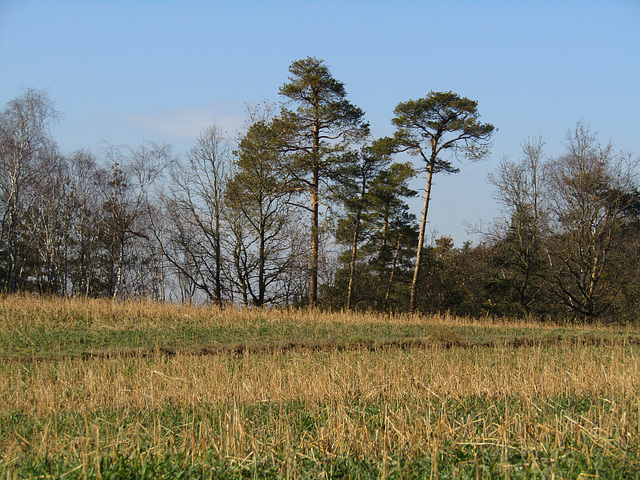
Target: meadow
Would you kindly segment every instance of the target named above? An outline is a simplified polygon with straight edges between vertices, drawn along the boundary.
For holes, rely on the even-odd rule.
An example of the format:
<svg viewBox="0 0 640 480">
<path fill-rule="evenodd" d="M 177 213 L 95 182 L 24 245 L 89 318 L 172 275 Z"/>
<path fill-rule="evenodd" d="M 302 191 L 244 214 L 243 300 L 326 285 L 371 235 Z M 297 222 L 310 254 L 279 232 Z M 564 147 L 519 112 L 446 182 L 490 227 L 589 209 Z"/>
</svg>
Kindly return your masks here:
<svg viewBox="0 0 640 480">
<path fill-rule="evenodd" d="M 545 322 L 463 318 L 266 309 L 240 309 L 97 300 L 3 296 L 0 305 L 0 478 L 586 478 L 640 478 L 640 326 L 568 326 Z"/>
</svg>

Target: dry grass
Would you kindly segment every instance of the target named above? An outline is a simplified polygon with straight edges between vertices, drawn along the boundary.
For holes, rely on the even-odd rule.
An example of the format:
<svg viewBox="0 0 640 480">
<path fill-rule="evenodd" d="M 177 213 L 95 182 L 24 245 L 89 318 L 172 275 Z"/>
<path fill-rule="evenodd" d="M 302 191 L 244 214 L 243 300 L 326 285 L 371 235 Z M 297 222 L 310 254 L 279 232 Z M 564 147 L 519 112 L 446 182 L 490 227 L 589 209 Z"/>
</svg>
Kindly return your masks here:
<svg viewBox="0 0 640 480">
<path fill-rule="evenodd" d="M 44 300 L 30 297 L 0 296 L 0 359 L 38 360 L 122 354 L 151 355 L 159 350 L 174 353 L 261 352 L 300 346 L 319 349 L 389 346 L 403 347 L 440 345 L 445 346 L 513 346 L 555 344 L 563 342 L 602 344 L 625 343 L 640 345 L 640 331 L 639 327 L 587 326 L 569 328 L 555 324 L 497 319 L 469 319 L 440 315 L 431 316 L 405 315 L 390 316 L 373 313 L 325 313 L 307 310 L 249 309 L 202 307 L 144 302 L 113 302 L 105 300 L 76 299 L 70 300 L 53 298 Z"/>
<path fill-rule="evenodd" d="M 451 327 L 481 327 L 547 330 L 555 330 L 564 326 L 550 321 L 543 323 L 533 320 L 520 319 L 455 317 L 448 314 L 433 315 L 385 314 L 374 312 L 327 312 L 316 310 L 299 309 L 239 308 L 228 306 L 224 308 L 186 304 L 157 303 L 143 300 L 113 301 L 106 299 L 73 298 L 69 299 L 54 297 L 46 298 L 28 295 L 0 295 L 0 329 L 21 327 L 38 328 L 58 328 L 82 323 L 107 329 L 163 328 L 169 326 L 196 325 L 224 327 L 229 326 L 247 326 L 258 320 L 274 323 L 280 322 L 284 319 L 300 324 L 312 323 L 316 325 L 336 324 L 363 325 L 390 323 L 397 325 L 445 325 Z M 631 324 L 624 327 L 616 325 L 597 325 L 573 327 L 579 331 L 612 331 L 638 334 L 640 326 Z"/>
<path fill-rule="evenodd" d="M 559 330 L 559 326 L 436 317 L 327 314 L 306 311 L 244 310 L 79 300 L 67 301 L 4 297 L 0 306 L 0 333 L 15 328 L 72 330 L 82 318 L 97 331 L 145 329 L 165 332 L 194 324 L 206 329 L 229 328 L 255 336 L 256 343 L 286 337 L 292 325 L 307 326 L 307 336 L 344 333 L 357 328 L 367 332 L 404 325 L 439 330 L 438 334 L 458 338 L 470 329 L 499 330 L 543 339 L 551 331 L 556 341 L 515 348 L 498 344 L 447 348 L 437 342 L 414 348 L 359 348 L 315 350 L 300 348 L 272 353 L 192 355 L 186 346 L 168 357 L 161 352 L 145 357 L 47 359 L 43 361 L 0 360 L 0 472 L 19 473 L 40 458 L 57 459 L 61 474 L 80 477 L 100 474 L 106 467 L 98 462 L 105 458 L 143 459 L 149 463 L 165 457 L 201 470 L 229 467 L 229 476 L 249 474 L 264 476 L 338 475 L 337 462 L 352 459 L 346 472 L 353 476 L 463 478 L 467 475 L 509 478 L 538 474 L 548 477 L 576 477 L 580 472 L 592 475 L 639 475 L 640 421 L 640 348 L 626 340 L 639 333 L 632 328 L 583 327 L 578 335 L 598 337 L 603 341 L 576 343 L 575 330 Z M 282 334 L 261 339 L 255 323 L 270 325 Z"/>
<path fill-rule="evenodd" d="M 407 350 L 310 352 L 305 350 L 265 355 L 248 355 L 238 358 L 226 355 L 141 358 L 74 360 L 28 364 L 7 362 L 0 365 L 0 390 L 7 393 L 0 402 L 1 409 L 40 415 L 52 411 L 77 411 L 104 408 L 162 408 L 166 406 L 193 407 L 203 402 L 249 404 L 264 402 L 303 401 L 308 404 L 362 401 L 398 401 L 409 398 L 459 398 L 477 396 L 499 400 L 514 396 L 527 400 L 540 397 L 569 396 L 620 396 L 633 398 L 640 389 L 640 364 L 637 350 L 621 346 L 576 348 L 560 346 L 553 348 L 510 349 L 502 347 L 474 349 L 447 349 L 437 348 Z"/>
</svg>

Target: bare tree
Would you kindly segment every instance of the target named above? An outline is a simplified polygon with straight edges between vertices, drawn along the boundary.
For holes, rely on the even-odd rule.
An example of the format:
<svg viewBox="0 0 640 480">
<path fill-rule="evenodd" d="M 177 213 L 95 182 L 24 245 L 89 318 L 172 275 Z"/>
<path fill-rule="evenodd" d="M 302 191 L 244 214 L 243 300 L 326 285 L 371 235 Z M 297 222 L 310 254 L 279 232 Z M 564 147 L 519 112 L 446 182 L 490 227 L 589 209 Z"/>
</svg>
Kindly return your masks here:
<svg viewBox="0 0 640 480">
<path fill-rule="evenodd" d="M 106 157 L 112 171 L 98 184 L 102 187 L 103 201 L 103 229 L 102 236 L 105 243 L 107 258 L 105 278 L 110 295 L 114 298 L 124 295 L 125 256 L 126 250 L 133 239 L 149 240 L 145 224 L 141 222 L 148 200 L 149 190 L 156 180 L 174 160 L 169 146 L 160 146 L 154 143 L 143 143 L 138 147 L 123 153 L 121 148 L 111 148 L 107 153 Z"/>
<path fill-rule="evenodd" d="M 29 255 L 29 261 L 33 266 L 32 278 L 37 290 L 41 293 L 68 295 L 69 279 L 70 249 L 72 241 L 73 222 L 75 213 L 70 207 L 70 179 L 66 159 L 59 155 L 51 155 L 43 167 L 43 175 L 34 187 L 35 198 L 24 225 L 33 248 Z"/>
<path fill-rule="evenodd" d="M 49 128 L 60 117 L 48 96 L 44 91 L 27 90 L 23 95 L 8 102 L 0 115 L 0 247 L 5 258 L 6 281 L 5 288 L 11 292 L 17 291 L 26 266 L 20 251 L 29 239 L 25 238 L 23 229 L 26 218 L 30 213 L 37 198 L 36 190 L 39 183 L 46 174 L 47 160 L 56 154 L 56 147 L 51 137 Z"/>
<path fill-rule="evenodd" d="M 637 172 L 638 161 L 629 155 L 614 152 L 611 144 L 601 145 L 587 126 L 580 122 L 574 131 L 569 133 L 566 144 L 567 152 L 549 163 L 545 171 L 548 178 L 548 188 L 547 199 L 551 215 L 553 235 L 548 240 L 554 294 L 575 314 L 585 319 L 592 319 L 607 311 L 616 300 L 621 290 L 629 281 L 629 269 L 624 266 L 624 256 L 612 254 L 624 242 L 623 227 L 627 217 L 626 213 L 634 199 L 633 193 L 638 189 Z"/>
<path fill-rule="evenodd" d="M 164 195 L 164 204 L 171 232 L 168 241 L 163 246 L 164 254 L 181 278 L 188 281 L 194 288 L 206 294 L 209 300 L 222 304 L 223 296 L 223 249 L 222 241 L 224 198 L 229 168 L 231 151 L 230 143 L 219 126 L 213 125 L 203 130 L 187 157 L 186 163 L 178 166 L 172 173 L 172 184 L 169 195 Z"/>
<path fill-rule="evenodd" d="M 99 277 L 100 263 L 97 259 L 101 249 L 100 240 L 100 227 L 103 219 L 102 214 L 102 191 L 100 187 L 100 179 L 106 179 L 107 175 L 98 164 L 94 155 L 84 150 L 78 150 L 69 156 L 67 164 L 69 179 L 69 191 L 67 195 L 66 209 L 71 217 L 72 225 L 70 232 L 71 237 L 69 273 L 71 285 L 71 293 L 75 295 L 90 296 L 97 293 L 96 288 L 96 281 Z"/>
<path fill-rule="evenodd" d="M 498 259 L 503 267 L 503 273 L 511 284 L 517 296 L 516 301 L 525 315 L 530 313 L 546 282 L 546 263 L 543 248 L 543 241 L 548 231 L 548 216 L 543 195 L 545 184 L 543 172 L 544 164 L 543 142 L 540 137 L 523 143 L 521 160 L 514 162 L 504 159 L 499 165 L 495 173 L 489 175 L 489 182 L 496 187 L 495 197 L 502 206 L 505 217 L 504 222 L 496 224 L 493 232 L 488 232 L 499 249 Z"/>
</svg>

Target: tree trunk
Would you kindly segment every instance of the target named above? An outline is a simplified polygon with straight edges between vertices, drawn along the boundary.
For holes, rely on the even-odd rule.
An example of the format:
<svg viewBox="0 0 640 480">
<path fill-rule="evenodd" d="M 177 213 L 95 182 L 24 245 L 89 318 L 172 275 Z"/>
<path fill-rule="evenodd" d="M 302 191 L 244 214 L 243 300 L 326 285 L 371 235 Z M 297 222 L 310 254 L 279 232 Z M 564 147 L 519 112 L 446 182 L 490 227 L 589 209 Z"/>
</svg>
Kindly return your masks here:
<svg viewBox="0 0 640 480">
<path fill-rule="evenodd" d="M 402 235 L 400 235 L 398 239 L 396 247 L 392 264 L 392 268 L 390 274 L 389 280 L 388 282 L 383 305 L 383 311 L 386 311 L 391 290 L 392 286 L 398 258 L 401 244 Z"/>
<path fill-rule="evenodd" d="M 261 307 L 264 305 L 266 289 L 265 280 L 265 267 L 266 261 L 265 257 L 266 253 L 265 244 L 266 244 L 265 233 L 264 221 L 261 221 L 260 241 L 259 252 L 259 264 L 258 287 L 258 297 L 256 305 Z"/>
<path fill-rule="evenodd" d="M 215 292 L 216 302 L 219 307 L 222 307 L 222 287 L 221 272 L 222 268 L 221 264 L 222 260 L 221 249 L 220 226 L 220 215 L 216 210 L 215 241 L 215 261 L 216 265 L 215 270 Z"/>
<path fill-rule="evenodd" d="M 121 238 L 119 246 L 118 255 L 115 284 L 112 298 L 116 299 L 120 293 L 121 288 L 122 276 L 123 272 L 124 250 L 124 238 Z"/>
<path fill-rule="evenodd" d="M 16 242 L 13 228 L 9 233 L 8 251 L 9 257 L 9 293 L 15 293 L 17 290 L 17 285 L 18 281 L 17 274 Z"/>
<path fill-rule="evenodd" d="M 309 290 L 309 306 L 314 309 L 317 305 L 317 292 L 318 274 L 319 252 L 319 196 L 318 192 L 319 186 L 319 178 L 318 169 L 314 167 L 313 178 L 313 183 L 311 195 L 312 212 L 311 247 L 310 275 Z"/>
<path fill-rule="evenodd" d="M 320 155 L 320 139 L 319 110 L 316 99 L 314 103 L 314 125 L 312 155 L 312 175 L 311 198 L 312 219 L 311 244 L 310 278 L 309 289 L 309 306 L 314 309 L 317 305 L 318 270 L 319 256 L 319 187 L 320 167 L 319 163 Z"/>
<path fill-rule="evenodd" d="M 411 288 L 410 298 L 409 313 L 413 314 L 415 311 L 417 284 L 420 269 L 426 224 L 431 191 L 433 174 L 436 157 L 433 153 L 429 163 L 427 181 L 427 185 L 425 193 L 424 204 L 421 221 L 418 242 L 416 261 Z"/>
<path fill-rule="evenodd" d="M 349 279 L 348 284 L 347 307 L 348 311 L 352 309 L 352 301 L 353 285 L 355 272 L 355 268 L 357 253 L 357 247 L 359 234 L 359 230 L 361 218 L 361 204 L 356 215 L 353 238 L 352 245 Z"/>
</svg>

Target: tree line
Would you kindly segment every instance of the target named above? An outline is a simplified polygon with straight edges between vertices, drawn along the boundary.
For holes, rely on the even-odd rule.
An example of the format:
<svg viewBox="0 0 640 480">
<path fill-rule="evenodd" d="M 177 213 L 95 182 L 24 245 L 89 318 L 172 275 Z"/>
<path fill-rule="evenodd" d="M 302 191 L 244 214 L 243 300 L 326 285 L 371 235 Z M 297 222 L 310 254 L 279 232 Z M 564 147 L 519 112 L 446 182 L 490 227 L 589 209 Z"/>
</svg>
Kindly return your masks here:
<svg viewBox="0 0 640 480">
<path fill-rule="evenodd" d="M 60 116 L 45 91 L 29 90 L 6 104 L 0 115 L 0 288 L 6 292 L 34 292 L 53 295 L 103 297 L 260 306 L 305 306 L 335 309 L 367 309 L 390 312 L 449 312 L 459 315 L 531 316 L 586 321 L 636 321 L 640 312 L 640 199 L 637 173 L 638 159 L 600 143 L 585 123 L 579 123 L 567 136 L 564 153 L 556 158 L 546 158 L 540 138 L 525 141 L 519 161 L 504 160 L 489 178 L 502 209 L 502 218 L 483 228 L 484 242 L 456 247 L 448 236 L 425 242 L 428 211 L 434 174 L 457 172 L 456 158 L 480 159 L 488 155 L 495 126 L 481 122 L 476 102 L 452 92 L 430 92 L 426 97 L 399 103 L 393 113 L 394 135 L 373 140 L 363 111 L 348 100 L 344 84 L 334 78 L 323 61 L 310 57 L 291 63 L 288 80 L 280 87 L 281 103 L 247 108 L 246 127 L 233 139 L 218 125 L 205 126 L 189 152 L 176 155 L 170 146 L 147 142 L 135 147 L 107 147 L 99 156 L 84 150 L 61 154 L 50 131 Z M 409 185 L 416 176 L 426 183 L 421 217 L 411 213 L 407 202 L 418 194 Z M 417 165 L 395 159 L 403 151 L 417 158 Z"/>
</svg>

